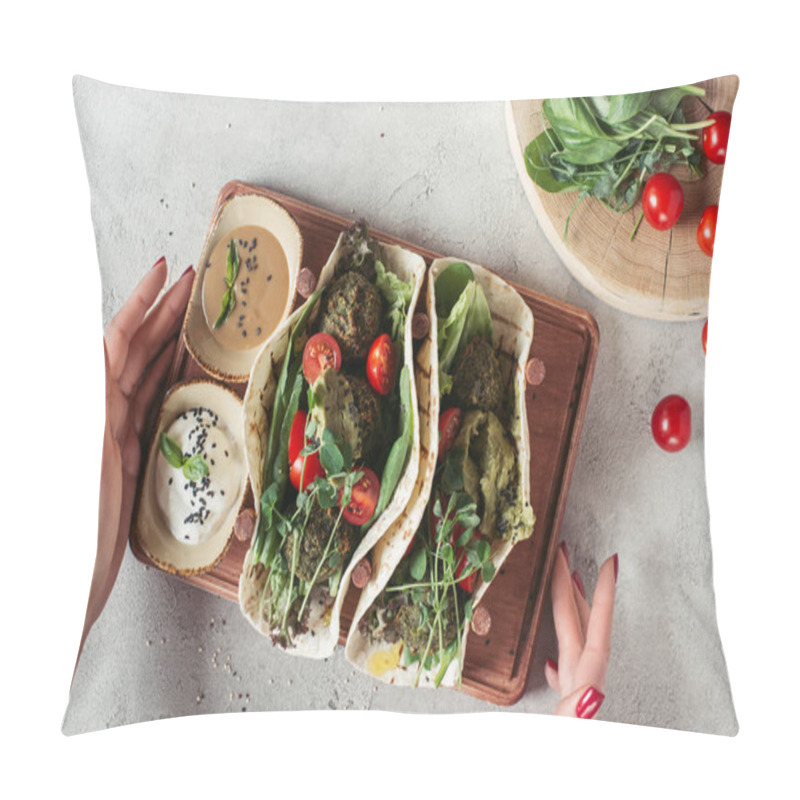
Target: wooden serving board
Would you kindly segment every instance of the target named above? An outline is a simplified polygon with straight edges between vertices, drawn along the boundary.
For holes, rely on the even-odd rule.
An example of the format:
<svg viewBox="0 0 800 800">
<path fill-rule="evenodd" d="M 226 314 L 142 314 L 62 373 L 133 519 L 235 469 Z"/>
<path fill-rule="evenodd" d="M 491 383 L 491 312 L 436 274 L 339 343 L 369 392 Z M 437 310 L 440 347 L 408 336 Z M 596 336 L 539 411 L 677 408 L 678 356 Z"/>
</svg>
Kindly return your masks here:
<svg viewBox="0 0 800 800">
<path fill-rule="evenodd" d="M 524 149 L 545 127 L 541 100 L 517 100 L 506 103 L 506 122 L 510 145 L 522 185 L 544 233 L 568 269 L 583 286 L 610 305 L 635 315 L 662 320 L 678 320 L 707 315 L 711 259 L 700 250 L 696 238 L 697 227 L 705 206 L 719 203 L 723 167 L 702 159 L 704 175 L 693 179 L 686 167 L 677 167 L 670 170 L 680 182 L 685 194 L 683 212 L 672 230 L 658 232 L 642 221 L 632 241 L 630 237 L 641 212 L 641 200 L 628 212 L 616 213 L 594 198 L 585 198 L 575 207 L 579 195 L 574 192 L 552 194 L 540 189 L 528 175 L 524 161 Z M 731 111 L 738 88 L 738 78 L 732 75 L 699 83 L 706 91 L 704 100 L 712 109 Z M 682 106 L 688 120 L 703 120 L 709 112 L 696 97 L 686 97 Z M 567 237 L 564 238 L 565 223 L 574 206 Z"/>
<path fill-rule="evenodd" d="M 528 387 L 526 399 L 531 441 L 531 501 L 537 520 L 532 538 L 516 546 L 481 601 L 491 614 L 492 628 L 486 637 L 469 634 L 465 656 L 462 691 L 493 703 L 509 705 L 518 701 L 525 691 L 533 649 L 555 555 L 572 472 L 588 398 L 600 336 L 595 320 L 586 312 L 524 288 L 515 286 L 534 314 L 534 337 L 531 355 L 544 362 L 546 373 L 541 385 Z M 214 214 L 225 199 L 244 192 L 259 192 L 281 203 L 296 219 L 304 239 L 303 266 L 318 274 L 334 246 L 338 236 L 353 221 L 272 191 L 235 181 L 222 188 Z M 240 571 L 249 545 L 232 536 L 230 545 L 221 562 L 210 572 L 181 578 L 191 584 L 237 602 Z M 166 387 L 184 378 L 207 376 L 180 342 Z M 360 592 L 351 584 L 341 614 L 340 643 L 344 644 Z M 429 263 L 439 255 L 379 231 L 372 231 L 376 238 L 416 251 Z M 131 549 L 142 562 L 152 564 L 132 537 Z M 243 396 L 246 386 L 238 384 L 232 387 Z M 245 503 L 252 507 L 253 497 L 249 491 Z"/>
</svg>

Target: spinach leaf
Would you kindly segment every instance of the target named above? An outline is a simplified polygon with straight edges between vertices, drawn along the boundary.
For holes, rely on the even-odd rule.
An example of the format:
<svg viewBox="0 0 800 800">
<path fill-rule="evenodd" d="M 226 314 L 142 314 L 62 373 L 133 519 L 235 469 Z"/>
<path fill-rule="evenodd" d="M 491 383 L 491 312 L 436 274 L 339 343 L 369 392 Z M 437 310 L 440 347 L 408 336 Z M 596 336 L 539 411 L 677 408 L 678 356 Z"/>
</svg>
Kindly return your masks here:
<svg viewBox="0 0 800 800">
<path fill-rule="evenodd" d="M 524 152 L 524 160 L 527 173 L 536 184 L 549 193 L 557 193 L 576 190 L 577 186 L 572 181 L 568 171 L 558 171 L 557 165 L 551 165 L 551 158 L 560 148 L 560 144 L 554 131 L 546 129 L 527 145 Z"/>
<path fill-rule="evenodd" d="M 586 99 L 596 116 L 605 122 L 614 125 L 628 120 L 648 105 L 652 96 L 652 92 L 643 92 L 630 94 L 590 97 Z"/>
<path fill-rule="evenodd" d="M 411 374 L 408 365 L 404 365 L 399 376 L 399 389 L 401 409 L 401 431 L 391 448 L 382 472 L 379 499 L 372 520 L 376 519 L 381 512 L 386 508 L 397 486 L 410 453 L 412 444 L 413 424 L 411 390 Z M 365 524 L 370 525 L 371 521 Z"/>
</svg>

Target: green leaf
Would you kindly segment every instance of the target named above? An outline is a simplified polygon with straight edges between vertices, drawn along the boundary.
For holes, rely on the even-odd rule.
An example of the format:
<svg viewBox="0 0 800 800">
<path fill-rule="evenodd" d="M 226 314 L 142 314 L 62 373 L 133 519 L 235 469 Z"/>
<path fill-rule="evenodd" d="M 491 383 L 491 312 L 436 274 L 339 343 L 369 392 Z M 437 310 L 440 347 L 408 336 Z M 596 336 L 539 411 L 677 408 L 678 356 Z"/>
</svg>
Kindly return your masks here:
<svg viewBox="0 0 800 800">
<path fill-rule="evenodd" d="M 427 566 L 427 554 L 424 547 L 418 547 L 414 552 L 409 567 L 409 571 L 413 579 L 420 582 L 424 577 Z"/>
<path fill-rule="evenodd" d="M 160 450 L 170 465 L 179 470 L 183 465 L 185 459 L 182 450 L 175 440 L 168 436 L 165 432 L 161 432 L 159 439 Z"/>
<path fill-rule="evenodd" d="M 184 475 L 188 480 L 193 482 L 201 479 L 209 474 L 209 469 L 208 465 L 200 453 L 196 453 L 185 461 L 181 468 Z"/>
<path fill-rule="evenodd" d="M 481 576 L 483 581 L 486 583 L 490 582 L 493 578 L 496 572 L 494 564 L 491 562 L 487 562 L 483 567 Z"/>
<path fill-rule="evenodd" d="M 413 428 L 411 385 L 411 375 L 408 365 L 404 365 L 401 371 L 399 379 L 399 388 L 401 429 L 399 435 L 392 445 L 384 465 L 380 481 L 380 492 L 378 502 L 372 519 L 376 519 L 389 503 L 399 482 L 412 448 Z M 350 459 L 350 454 L 345 454 L 347 463 Z"/>
<path fill-rule="evenodd" d="M 226 274 L 225 279 L 228 287 L 233 287 L 235 281 L 238 275 L 239 267 L 239 254 L 234 240 L 231 240 L 229 244 L 226 266 Z"/>
<path fill-rule="evenodd" d="M 443 269 L 436 279 L 435 286 L 437 315 L 446 318 L 468 284 L 474 280 L 474 274 L 471 268 L 465 262 L 453 262 Z"/>
<path fill-rule="evenodd" d="M 658 113 L 667 119 L 671 118 L 673 114 L 678 108 L 681 100 L 688 95 L 701 97 L 705 95 L 705 91 L 700 87 L 688 85 L 690 86 L 679 86 L 653 92 L 651 97 L 650 106 Z"/>
<path fill-rule="evenodd" d="M 454 558 L 454 552 L 452 547 L 448 541 L 442 544 L 439 552 L 442 560 L 448 565 L 452 566 Z"/>
<path fill-rule="evenodd" d="M 470 598 L 466 603 L 464 607 L 464 613 L 467 621 L 471 621 L 473 617 L 473 598 Z"/>
<path fill-rule="evenodd" d="M 647 106 L 651 98 L 652 92 L 644 92 L 628 94 L 586 98 L 596 115 L 605 122 L 612 125 L 625 122 Z"/>
<path fill-rule="evenodd" d="M 320 453 L 320 462 L 327 475 L 334 475 L 339 474 L 343 471 L 344 465 L 344 460 L 341 452 L 338 446 L 332 441 L 327 441 L 322 446 Z"/>
<path fill-rule="evenodd" d="M 339 493 L 335 486 L 329 482 L 321 479 L 316 479 L 320 481 L 317 497 L 320 507 L 325 509 L 334 507 L 338 502 L 338 495 Z"/>
<path fill-rule="evenodd" d="M 554 131 L 545 130 L 528 144 L 524 152 L 524 160 L 527 173 L 538 187 L 549 193 L 557 193 L 575 191 L 578 187 L 565 175 L 557 177 L 551 169 L 551 157 L 561 146 Z"/>
<path fill-rule="evenodd" d="M 214 329 L 218 329 L 228 318 L 235 307 L 236 303 L 235 296 L 235 291 L 233 287 L 229 286 L 222 298 L 220 312 L 214 324 Z"/>
</svg>

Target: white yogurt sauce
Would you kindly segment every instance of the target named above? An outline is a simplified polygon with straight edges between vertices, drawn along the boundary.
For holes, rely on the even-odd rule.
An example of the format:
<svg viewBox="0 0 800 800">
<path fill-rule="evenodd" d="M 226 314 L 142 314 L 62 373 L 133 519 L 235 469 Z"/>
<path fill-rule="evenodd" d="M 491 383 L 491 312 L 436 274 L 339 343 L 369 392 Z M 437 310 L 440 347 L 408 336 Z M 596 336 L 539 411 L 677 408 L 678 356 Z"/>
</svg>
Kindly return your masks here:
<svg viewBox="0 0 800 800">
<path fill-rule="evenodd" d="M 218 415 L 206 408 L 201 407 L 188 410 L 175 419 L 166 431 L 167 436 L 174 440 L 186 457 L 201 453 L 209 469 L 209 474 L 196 481 L 189 481 L 180 469 L 172 466 L 159 450 L 155 477 L 157 502 L 166 520 L 169 530 L 178 541 L 190 545 L 200 544 L 214 534 L 235 501 L 241 484 L 243 467 L 237 446 L 220 423 Z"/>
</svg>

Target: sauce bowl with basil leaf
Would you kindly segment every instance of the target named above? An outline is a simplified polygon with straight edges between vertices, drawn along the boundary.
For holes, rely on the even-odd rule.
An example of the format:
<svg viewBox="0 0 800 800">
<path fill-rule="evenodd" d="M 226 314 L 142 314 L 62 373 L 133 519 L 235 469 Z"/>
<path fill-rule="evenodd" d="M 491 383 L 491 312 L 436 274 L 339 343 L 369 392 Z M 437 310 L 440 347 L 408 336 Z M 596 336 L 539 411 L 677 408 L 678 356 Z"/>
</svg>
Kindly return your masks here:
<svg viewBox="0 0 800 800">
<path fill-rule="evenodd" d="M 133 530 L 133 534 L 147 557 L 159 567 L 174 574 L 189 575 L 211 570 L 225 555 L 245 494 L 247 480 L 241 424 L 242 404 L 240 398 L 231 390 L 215 382 L 204 380 L 191 380 L 175 385 L 165 397 L 150 446 Z"/>
<path fill-rule="evenodd" d="M 259 349 L 291 311 L 295 294 L 296 279 L 302 260 L 302 238 L 295 220 L 280 204 L 258 192 L 255 186 L 251 192 L 238 193 L 221 201 L 198 263 L 198 270 L 184 323 L 184 338 L 190 354 L 209 373 L 222 381 L 245 383 Z"/>
</svg>

